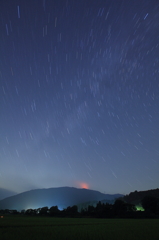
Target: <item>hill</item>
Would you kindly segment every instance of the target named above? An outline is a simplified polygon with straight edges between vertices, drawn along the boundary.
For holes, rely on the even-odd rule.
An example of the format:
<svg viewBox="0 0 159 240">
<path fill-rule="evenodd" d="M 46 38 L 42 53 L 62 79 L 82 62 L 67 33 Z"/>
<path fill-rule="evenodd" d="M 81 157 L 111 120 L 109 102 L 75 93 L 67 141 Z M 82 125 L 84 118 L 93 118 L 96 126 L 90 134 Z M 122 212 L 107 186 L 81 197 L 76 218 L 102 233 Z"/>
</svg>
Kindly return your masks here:
<svg viewBox="0 0 159 240">
<path fill-rule="evenodd" d="M 153 190 L 141 191 L 136 191 L 132 192 L 128 195 L 127 195 L 122 198 L 125 202 L 130 203 L 136 205 L 140 205 L 143 198 L 146 196 L 158 197 L 159 199 L 159 189 L 151 189 Z"/>
<path fill-rule="evenodd" d="M 123 197 L 123 195 L 119 194 L 109 195 L 111 194 L 104 194 L 100 192 L 92 190 L 84 189 L 79 189 L 71 187 L 58 187 L 60 188 L 38 189 L 29 191 L 21 193 L 11 197 L 9 197 L 0 201 L 0 209 L 10 209 L 10 210 L 14 209 L 20 211 L 20 210 L 32 208 L 32 209 L 39 208 L 46 206 L 49 207 L 54 206 L 58 206 L 59 210 L 65 208 L 69 206 L 77 205 L 82 203 L 94 201 L 100 201 L 104 200 L 109 202 L 116 199 L 116 198 Z"/>
</svg>

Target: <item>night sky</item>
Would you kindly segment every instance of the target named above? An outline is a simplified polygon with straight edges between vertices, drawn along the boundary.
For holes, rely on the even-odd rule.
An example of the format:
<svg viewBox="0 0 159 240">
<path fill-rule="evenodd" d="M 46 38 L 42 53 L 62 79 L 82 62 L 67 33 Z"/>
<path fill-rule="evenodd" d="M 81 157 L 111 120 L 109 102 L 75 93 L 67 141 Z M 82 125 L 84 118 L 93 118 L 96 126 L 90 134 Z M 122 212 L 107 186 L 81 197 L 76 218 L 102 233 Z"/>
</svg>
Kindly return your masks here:
<svg viewBox="0 0 159 240">
<path fill-rule="evenodd" d="M 159 187 L 159 0 L 153 0 L 13 0 L 0 0 L 0 7 L 0 187 L 14 191 L 21 192 L 33 189 L 67 186 L 74 187 L 84 187 L 110 194 L 117 193 L 126 194 L 136 190 L 141 191 Z"/>
</svg>

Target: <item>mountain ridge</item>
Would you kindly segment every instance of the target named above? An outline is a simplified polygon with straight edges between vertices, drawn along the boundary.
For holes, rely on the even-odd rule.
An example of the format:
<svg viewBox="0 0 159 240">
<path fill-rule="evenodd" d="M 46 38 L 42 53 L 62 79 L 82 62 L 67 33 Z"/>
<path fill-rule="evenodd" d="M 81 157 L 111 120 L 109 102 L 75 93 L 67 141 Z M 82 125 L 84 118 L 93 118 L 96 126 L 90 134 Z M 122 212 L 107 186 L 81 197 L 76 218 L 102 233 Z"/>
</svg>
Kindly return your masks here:
<svg viewBox="0 0 159 240">
<path fill-rule="evenodd" d="M 154 189 L 142 191 L 137 191 L 137 190 L 133 192 L 131 192 L 127 195 L 126 195 L 122 198 L 125 202 L 136 205 L 141 204 L 142 199 L 147 196 L 155 197 L 159 198 L 159 189 L 157 188 L 158 189 Z"/>
<path fill-rule="evenodd" d="M 15 209 L 19 211 L 20 210 L 32 208 L 40 208 L 46 206 L 50 207 L 53 206 L 58 206 L 59 208 L 60 209 L 90 201 L 100 201 L 104 200 L 110 202 L 110 200 L 114 202 L 116 198 L 123 197 L 123 195 L 121 194 L 105 194 L 95 190 L 88 189 L 84 189 L 72 187 L 59 187 L 55 188 L 49 188 L 37 189 L 31 190 L 16 194 L 16 195 L 8 197 L 2 200 L 0 200 L 0 209 Z"/>
</svg>

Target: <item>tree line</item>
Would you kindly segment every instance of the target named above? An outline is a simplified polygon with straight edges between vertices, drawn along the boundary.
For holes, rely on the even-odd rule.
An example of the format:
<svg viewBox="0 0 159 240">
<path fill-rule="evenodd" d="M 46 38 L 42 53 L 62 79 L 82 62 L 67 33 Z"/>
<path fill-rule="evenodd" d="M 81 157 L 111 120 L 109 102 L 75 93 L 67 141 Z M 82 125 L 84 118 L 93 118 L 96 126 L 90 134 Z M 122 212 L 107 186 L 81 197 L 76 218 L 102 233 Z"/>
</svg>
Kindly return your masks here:
<svg viewBox="0 0 159 240">
<path fill-rule="evenodd" d="M 150 196 L 145 196 L 141 202 L 142 206 L 143 207 L 145 211 L 138 211 L 134 204 L 127 203 L 120 199 L 117 199 L 114 204 L 98 202 L 96 206 L 89 205 L 87 208 L 83 208 L 79 213 L 77 205 L 71 206 L 59 211 L 58 206 L 53 206 L 49 208 L 47 206 L 45 207 L 35 209 L 31 209 L 23 210 L 20 213 L 16 210 L 11 210 L 7 209 L 3 210 L 0 210 L 0 214 L 19 214 L 31 216 L 41 216 L 62 217 L 84 217 L 105 218 L 140 218 L 153 217 L 158 218 L 159 216 L 159 198 Z"/>
</svg>

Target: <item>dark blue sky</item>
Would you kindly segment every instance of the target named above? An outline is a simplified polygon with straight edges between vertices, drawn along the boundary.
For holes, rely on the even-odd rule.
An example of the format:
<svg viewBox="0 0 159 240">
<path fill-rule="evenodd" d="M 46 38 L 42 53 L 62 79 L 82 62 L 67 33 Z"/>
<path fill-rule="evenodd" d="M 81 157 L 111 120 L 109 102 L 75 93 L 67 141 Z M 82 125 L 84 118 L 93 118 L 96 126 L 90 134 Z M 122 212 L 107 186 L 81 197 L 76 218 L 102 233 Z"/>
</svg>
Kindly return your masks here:
<svg viewBox="0 0 159 240">
<path fill-rule="evenodd" d="M 107 193 L 120 193 L 125 194 L 135 190 L 145 190 L 159 187 L 159 2 L 154 0 L 26 0 L 1 0 L 0 7 L 0 143 L 0 187 L 20 192 L 36 188 L 44 188 L 66 186 L 83 187 L 82 183 L 87 183 L 89 188 Z"/>
</svg>

